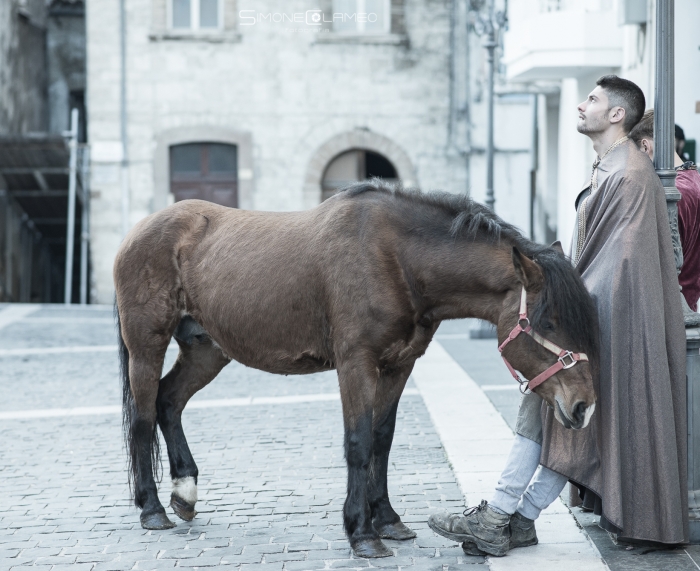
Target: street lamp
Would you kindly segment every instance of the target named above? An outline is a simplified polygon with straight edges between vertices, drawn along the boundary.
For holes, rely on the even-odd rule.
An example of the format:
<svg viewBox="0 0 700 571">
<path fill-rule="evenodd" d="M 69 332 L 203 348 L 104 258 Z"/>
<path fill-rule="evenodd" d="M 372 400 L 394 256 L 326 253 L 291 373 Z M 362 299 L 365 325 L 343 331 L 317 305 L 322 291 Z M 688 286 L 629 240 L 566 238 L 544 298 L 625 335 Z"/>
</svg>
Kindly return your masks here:
<svg viewBox="0 0 700 571">
<path fill-rule="evenodd" d="M 473 29 L 477 36 L 484 36 L 483 46 L 486 50 L 488 67 L 487 90 L 487 133 L 486 156 L 486 205 L 495 212 L 494 179 L 494 84 L 496 60 L 495 52 L 499 44 L 497 40 L 497 32 L 507 27 L 507 0 L 503 11 L 495 11 L 495 0 L 488 0 L 488 7 L 484 11 L 485 0 L 470 0 L 469 9 L 472 20 Z M 482 321 L 479 327 L 470 330 L 470 339 L 497 338 L 497 333 L 495 327 L 486 321 Z"/>
<path fill-rule="evenodd" d="M 656 171 L 662 182 L 666 197 L 677 271 L 683 266 L 683 256 L 678 226 L 677 202 L 682 198 L 675 185 L 674 155 L 675 151 L 674 138 L 674 0 L 656 1 L 656 40 L 654 136 L 655 145 L 654 164 Z M 689 530 L 690 543 L 700 543 L 700 338 L 700 316 L 689 309 L 684 297 L 681 294 L 686 332 L 687 423 Z M 676 413 L 683 414 L 684 410 Z"/>
<path fill-rule="evenodd" d="M 487 9 L 483 10 L 485 0 L 470 0 L 470 11 L 473 17 L 473 28 L 477 36 L 485 36 L 483 46 L 486 50 L 488 67 L 487 92 L 487 133 L 486 156 L 486 205 L 493 211 L 495 206 L 494 185 L 494 83 L 496 62 L 495 51 L 499 44 L 497 40 L 497 33 L 502 29 L 507 29 L 507 0 L 503 11 L 495 11 L 495 0 L 489 0 Z"/>
</svg>

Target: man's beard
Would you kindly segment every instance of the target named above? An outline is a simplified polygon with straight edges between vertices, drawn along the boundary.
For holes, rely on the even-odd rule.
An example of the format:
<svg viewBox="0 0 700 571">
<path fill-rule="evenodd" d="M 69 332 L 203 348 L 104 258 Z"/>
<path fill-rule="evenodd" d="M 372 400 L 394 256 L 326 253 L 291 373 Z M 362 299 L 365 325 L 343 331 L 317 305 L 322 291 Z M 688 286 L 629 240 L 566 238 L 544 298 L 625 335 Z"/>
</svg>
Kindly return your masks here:
<svg viewBox="0 0 700 571">
<path fill-rule="evenodd" d="M 580 119 L 577 125 L 577 129 L 579 133 L 588 135 L 604 131 L 607 125 L 608 114 L 607 113 L 603 116 L 595 120 L 591 118 L 586 118 L 583 120 Z"/>
</svg>

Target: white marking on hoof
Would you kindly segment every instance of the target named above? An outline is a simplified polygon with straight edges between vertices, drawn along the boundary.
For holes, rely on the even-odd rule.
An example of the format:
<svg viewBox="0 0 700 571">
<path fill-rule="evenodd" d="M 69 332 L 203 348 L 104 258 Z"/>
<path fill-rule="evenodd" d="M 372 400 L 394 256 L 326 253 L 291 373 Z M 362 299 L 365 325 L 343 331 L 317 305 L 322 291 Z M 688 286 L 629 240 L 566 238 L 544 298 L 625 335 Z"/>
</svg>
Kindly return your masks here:
<svg viewBox="0 0 700 571">
<path fill-rule="evenodd" d="M 173 487 L 172 490 L 172 494 L 187 502 L 189 505 L 194 506 L 197 501 L 197 486 L 193 477 L 187 477 L 183 478 L 176 478 L 172 480 Z"/>
<path fill-rule="evenodd" d="M 587 427 L 593 414 L 595 410 L 595 403 L 594 403 L 588 407 L 585 413 L 584 422 L 582 428 L 583 428 Z"/>
</svg>

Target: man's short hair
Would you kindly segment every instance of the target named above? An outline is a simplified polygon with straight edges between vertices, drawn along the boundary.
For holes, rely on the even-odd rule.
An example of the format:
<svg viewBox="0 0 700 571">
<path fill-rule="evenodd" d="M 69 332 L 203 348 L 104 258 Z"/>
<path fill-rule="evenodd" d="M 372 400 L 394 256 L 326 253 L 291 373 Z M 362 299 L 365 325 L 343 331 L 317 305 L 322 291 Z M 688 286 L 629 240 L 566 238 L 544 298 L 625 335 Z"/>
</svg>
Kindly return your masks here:
<svg viewBox="0 0 700 571">
<path fill-rule="evenodd" d="M 609 108 L 619 106 L 625 109 L 625 117 L 623 121 L 623 127 L 625 131 L 629 133 L 634 126 L 640 121 L 644 113 L 646 103 L 644 95 L 641 89 L 634 83 L 630 81 L 619 77 L 615 75 L 606 75 L 599 78 L 596 84 L 602 88 L 607 94 L 609 101 Z"/>
<path fill-rule="evenodd" d="M 632 129 L 627 136 L 639 146 L 642 139 L 646 139 L 650 141 L 654 140 L 654 109 L 650 109 L 645 111 L 641 119 Z"/>
</svg>

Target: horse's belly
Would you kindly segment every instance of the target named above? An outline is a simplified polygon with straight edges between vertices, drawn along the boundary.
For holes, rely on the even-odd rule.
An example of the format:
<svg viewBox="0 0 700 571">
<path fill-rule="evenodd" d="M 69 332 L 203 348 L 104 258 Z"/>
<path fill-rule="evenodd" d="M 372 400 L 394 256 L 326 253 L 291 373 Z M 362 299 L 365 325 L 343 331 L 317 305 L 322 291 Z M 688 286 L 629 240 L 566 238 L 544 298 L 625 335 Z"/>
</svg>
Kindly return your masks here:
<svg viewBox="0 0 700 571">
<path fill-rule="evenodd" d="M 257 350 L 240 350 L 240 348 L 222 348 L 228 356 L 246 366 L 264 371 L 269 373 L 286 375 L 309 374 L 331 370 L 335 368 L 334 364 L 330 358 L 320 356 L 311 351 L 303 351 L 294 353 L 283 350 L 266 350 L 261 348 Z"/>
</svg>

